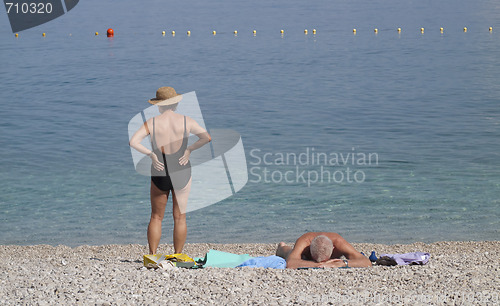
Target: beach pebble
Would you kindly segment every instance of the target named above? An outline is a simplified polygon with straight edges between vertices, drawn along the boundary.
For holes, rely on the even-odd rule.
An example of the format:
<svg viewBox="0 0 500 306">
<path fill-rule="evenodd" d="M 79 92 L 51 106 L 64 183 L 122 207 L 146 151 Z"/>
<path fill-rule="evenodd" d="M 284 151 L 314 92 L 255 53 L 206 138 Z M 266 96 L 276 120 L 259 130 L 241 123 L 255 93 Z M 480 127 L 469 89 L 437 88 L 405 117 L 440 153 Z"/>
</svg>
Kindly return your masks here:
<svg viewBox="0 0 500 306">
<path fill-rule="evenodd" d="M 30 304 L 111 305 L 156 304 L 191 305 L 219 304 L 230 305 L 253 304 L 279 305 L 298 304 L 384 305 L 413 304 L 417 305 L 438 304 L 498 304 L 498 295 L 495 290 L 500 288 L 500 263 L 497 259 L 500 255 L 500 242 L 485 242 L 441 242 L 430 244 L 419 243 L 408 245 L 353 244 L 357 250 L 376 250 L 377 254 L 422 251 L 432 253 L 429 264 L 422 266 L 375 266 L 371 268 L 292 270 L 278 270 L 259 268 L 208 268 L 192 270 L 173 267 L 166 269 L 148 269 L 142 266 L 142 255 L 148 252 L 147 247 L 139 245 L 85 246 L 70 248 L 63 246 L 0 246 L 0 305 Z M 247 253 L 253 256 L 267 256 L 274 253 L 276 244 L 187 244 L 184 252 L 193 257 L 202 257 L 210 248 L 240 254 Z M 24 260 L 22 265 L 12 264 L 12 259 L 22 252 Z M 160 245 L 161 253 L 172 253 L 173 245 Z M 71 260 L 63 257 L 71 252 Z"/>
</svg>

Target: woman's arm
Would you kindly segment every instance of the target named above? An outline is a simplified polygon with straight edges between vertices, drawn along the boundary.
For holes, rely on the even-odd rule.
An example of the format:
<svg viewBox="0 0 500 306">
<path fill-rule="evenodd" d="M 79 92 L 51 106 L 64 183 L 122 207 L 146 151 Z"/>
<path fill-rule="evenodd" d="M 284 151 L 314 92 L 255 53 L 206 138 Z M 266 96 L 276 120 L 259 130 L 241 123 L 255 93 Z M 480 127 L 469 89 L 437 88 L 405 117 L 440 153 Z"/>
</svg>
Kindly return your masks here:
<svg viewBox="0 0 500 306">
<path fill-rule="evenodd" d="M 164 165 L 158 159 L 158 158 L 154 152 L 150 150 L 143 145 L 141 143 L 144 138 L 148 135 L 150 134 L 148 128 L 147 123 L 146 121 L 132 137 L 129 142 L 129 145 L 133 148 L 139 152 L 149 156 L 152 159 L 153 165 L 155 169 L 160 171 L 164 169 Z"/>
<path fill-rule="evenodd" d="M 148 135 L 149 135 L 149 130 L 147 126 L 147 122 L 145 122 L 136 132 L 132 137 L 129 142 L 129 145 L 137 151 L 146 155 L 151 155 L 149 154 L 154 153 L 141 144 L 142 140 Z"/>
<path fill-rule="evenodd" d="M 179 165 L 185 165 L 188 163 L 191 152 L 201 147 L 211 141 L 211 137 L 207 131 L 203 128 L 194 120 L 186 116 L 187 122 L 187 128 L 190 134 L 195 134 L 199 138 L 196 142 L 189 146 L 187 148 L 183 156 L 179 160 Z"/>
</svg>

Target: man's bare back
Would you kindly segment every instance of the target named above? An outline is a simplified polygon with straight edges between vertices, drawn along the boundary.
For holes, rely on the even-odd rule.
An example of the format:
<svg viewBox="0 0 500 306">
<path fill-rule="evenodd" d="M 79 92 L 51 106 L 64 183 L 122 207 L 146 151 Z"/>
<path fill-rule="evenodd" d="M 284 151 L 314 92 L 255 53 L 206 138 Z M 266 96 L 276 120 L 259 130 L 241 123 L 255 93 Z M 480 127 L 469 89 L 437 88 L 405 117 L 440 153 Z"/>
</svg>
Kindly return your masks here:
<svg viewBox="0 0 500 306">
<path fill-rule="evenodd" d="M 333 267 L 372 267 L 370 260 L 357 251 L 343 238 L 338 233 L 324 232 L 309 232 L 298 238 L 293 248 L 287 246 L 284 242 L 280 242 L 277 248 L 276 255 L 285 259 L 287 263 L 287 268 L 316 267 L 330 268 Z M 320 262 L 314 261 L 310 251 L 311 242 L 319 236 L 327 237 L 333 245 L 333 250 L 329 258 Z M 343 256 L 347 259 L 344 260 L 339 258 Z"/>
</svg>

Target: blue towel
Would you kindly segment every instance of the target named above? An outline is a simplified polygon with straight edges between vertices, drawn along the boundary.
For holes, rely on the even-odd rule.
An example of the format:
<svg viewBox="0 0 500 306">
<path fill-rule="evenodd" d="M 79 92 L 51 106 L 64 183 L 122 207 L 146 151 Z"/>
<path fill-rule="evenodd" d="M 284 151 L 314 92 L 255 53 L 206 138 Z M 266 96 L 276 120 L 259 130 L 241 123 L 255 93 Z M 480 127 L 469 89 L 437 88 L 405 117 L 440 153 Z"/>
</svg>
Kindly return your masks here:
<svg viewBox="0 0 500 306">
<path fill-rule="evenodd" d="M 278 256 L 272 255 L 273 256 L 263 257 L 256 257 L 248 260 L 244 262 L 238 266 L 236 267 L 251 267 L 256 268 L 260 267 L 264 268 L 283 269 L 287 268 L 286 267 L 286 262 L 283 258 Z"/>
</svg>

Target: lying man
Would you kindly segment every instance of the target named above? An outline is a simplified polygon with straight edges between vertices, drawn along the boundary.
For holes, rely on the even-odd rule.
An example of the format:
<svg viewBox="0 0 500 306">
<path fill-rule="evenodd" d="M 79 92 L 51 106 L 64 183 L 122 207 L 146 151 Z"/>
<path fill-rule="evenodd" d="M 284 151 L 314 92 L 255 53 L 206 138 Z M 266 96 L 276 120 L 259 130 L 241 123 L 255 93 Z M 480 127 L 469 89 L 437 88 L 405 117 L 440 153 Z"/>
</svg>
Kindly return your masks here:
<svg viewBox="0 0 500 306">
<path fill-rule="evenodd" d="M 371 267 L 372 265 L 369 259 L 356 250 L 343 238 L 338 233 L 320 232 L 309 232 L 298 238 L 293 248 L 287 245 L 283 242 L 279 243 L 276 251 L 276 255 L 286 259 L 286 268 L 290 268 L 294 269 L 298 268 L 315 267 L 327 268 L 340 267 Z M 340 259 L 341 256 L 345 256 L 346 259 Z"/>
</svg>

